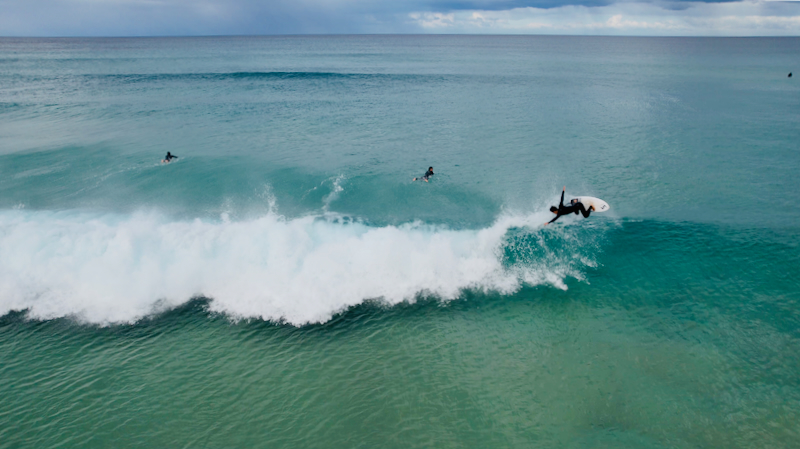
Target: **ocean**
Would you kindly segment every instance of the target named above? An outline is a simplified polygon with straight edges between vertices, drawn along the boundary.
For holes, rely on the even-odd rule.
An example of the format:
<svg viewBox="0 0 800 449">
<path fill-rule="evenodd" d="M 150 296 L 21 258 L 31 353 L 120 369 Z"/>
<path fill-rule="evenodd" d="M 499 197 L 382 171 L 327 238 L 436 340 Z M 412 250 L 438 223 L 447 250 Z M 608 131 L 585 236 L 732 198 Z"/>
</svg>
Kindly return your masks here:
<svg viewBox="0 0 800 449">
<path fill-rule="evenodd" d="M 800 38 L 675 38 L 500 36 L 288 36 L 180 38 L 0 39 L 0 448 L 112 447 L 117 448 L 792 448 L 800 437 L 800 209 L 800 85 L 788 72 L 800 72 Z M 587 194 L 607 200 L 611 211 L 562 218 L 545 226 L 564 186 L 568 198 Z M 413 182 L 433 165 L 432 182 Z M 167 150 L 179 158 L 162 165 Z"/>
</svg>

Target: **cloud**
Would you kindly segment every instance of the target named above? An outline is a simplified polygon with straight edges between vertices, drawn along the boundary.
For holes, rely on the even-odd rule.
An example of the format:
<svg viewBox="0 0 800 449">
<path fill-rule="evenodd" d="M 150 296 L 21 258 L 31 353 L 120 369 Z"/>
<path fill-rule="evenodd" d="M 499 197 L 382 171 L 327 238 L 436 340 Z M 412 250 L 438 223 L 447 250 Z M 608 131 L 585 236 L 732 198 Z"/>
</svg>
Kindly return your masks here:
<svg viewBox="0 0 800 449">
<path fill-rule="evenodd" d="M 363 11 L 354 11 L 353 7 L 358 2 L 348 0 L 87 0 L 0 0 L 0 36 L 95 36 L 190 35 L 291 34 L 360 32 L 361 23 L 365 21 Z"/>
<path fill-rule="evenodd" d="M 425 12 L 421 13 L 417 12 L 409 14 L 409 17 L 419 26 L 423 28 L 445 28 L 453 25 L 454 21 L 454 14 L 435 13 Z"/>
<path fill-rule="evenodd" d="M 414 5 L 418 10 L 437 11 L 502 11 L 525 8 L 548 9 L 559 8 L 567 6 L 578 6 L 595 7 L 606 6 L 621 2 L 621 0 L 429 0 L 425 1 L 405 0 L 402 4 L 410 6 Z M 652 3 L 659 1 L 663 8 L 686 9 L 691 3 L 733 3 L 741 0 L 640 0 L 645 3 Z"/>
<path fill-rule="evenodd" d="M 676 30 L 685 30 L 687 27 L 673 20 L 659 21 L 633 20 L 626 18 L 621 14 L 617 14 L 612 16 L 604 22 L 596 22 L 584 25 L 587 29 L 594 30 L 653 30 L 657 31 Z M 581 29 L 582 25 L 573 25 L 575 27 Z"/>
<path fill-rule="evenodd" d="M 499 11 L 454 11 L 446 32 L 453 33 L 540 34 L 624 35 L 722 36 L 800 35 L 800 4 L 772 3 L 751 1 L 718 3 L 706 2 L 687 3 L 688 7 L 679 9 L 657 2 L 627 2 L 594 7 L 579 5 L 568 5 L 556 8 L 534 8 L 530 7 Z M 428 32 L 443 32 L 443 30 L 431 30 Z"/>
<path fill-rule="evenodd" d="M 527 33 L 556 34 L 665 35 L 800 35 L 800 2 L 708 0 L 704 1 L 662 0 L 401 0 L 394 1 L 375 0 L 0 0 L 0 36 L 92 36 L 292 34 L 391 33 L 493 33 L 504 34 Z"/>
</svg>

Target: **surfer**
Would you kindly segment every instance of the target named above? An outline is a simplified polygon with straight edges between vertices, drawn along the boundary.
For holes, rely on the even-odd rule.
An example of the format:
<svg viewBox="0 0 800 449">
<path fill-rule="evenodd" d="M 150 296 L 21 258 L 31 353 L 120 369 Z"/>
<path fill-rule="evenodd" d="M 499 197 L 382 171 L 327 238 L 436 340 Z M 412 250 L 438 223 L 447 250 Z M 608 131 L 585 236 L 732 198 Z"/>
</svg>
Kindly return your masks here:
<svg viewBox="0 0 800 449">
<path fill-rule="evenodd" d="M 547 225 L 555 221 L 563 215 L 566 215 L 572 213 L 578 214 L 580 212 L 583 216 L 585 218 L 589 217 L 590 213 L 596 209 L 592 206 L 588 209 L 577 199 L 572 199 L 569 206 L 564 206 L 563 201 L 564 200 L 565 186 L 563 187 L 559 207 L 553 206 L 549 210 L 557 216 L 554 219 L 544 224 Z"/>
<path fill-rule="evenodd" d="M 411 181 L 417 181 L 418 179 L 422 180 L 426 182 L 429 182 L 430 177 L 434 175 L 433 169 L 432 165 L 427 171 L 421 178 L 416 178 L 416 177 Z"/>
<path fill-rule="evenodd" d="M 162 163 L 167 163 L 171 162 L 172 159 L 175 159 L 179 157 L 174 155 L 173 155 L 168 151 L 166 155 L 165 159 L 162 160 Z"/>
</svg>

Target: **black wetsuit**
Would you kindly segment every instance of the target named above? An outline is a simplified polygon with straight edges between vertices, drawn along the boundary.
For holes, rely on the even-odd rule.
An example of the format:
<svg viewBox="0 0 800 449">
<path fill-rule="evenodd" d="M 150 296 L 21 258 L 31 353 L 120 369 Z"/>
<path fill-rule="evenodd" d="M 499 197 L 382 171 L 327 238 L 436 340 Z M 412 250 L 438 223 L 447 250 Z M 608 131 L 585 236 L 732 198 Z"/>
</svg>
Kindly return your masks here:
<svg viewBox="0 0 800 449">
<path fill-rule="evenodd" d="M 434 172 L 430 169 L 419 179 L 426 180 L 430 179 L 430 177 L 434 175 Z"/>
<path fill-rule="evenodd" d="M 581 202 L 576 202 L 568 206 L 564 206 L 563 202 L 564 196 L 564 191 L 562 191 L 561 199 L 559 205 L 557 214 L 555 218 L 548 223 L 554 222 L 563 215 L 566 215 L 572 213 L 578 214 L 580 212 L 583 216 L 585 218 L 589 217 L 591 210 L 586 208 Z"/>
<path fill-rule="evenodd" d="M 165 161 L 169 162 L 174 158 L 178 158 L 178 156 L 173 155 L 169 152 L 168 152 L 165 158 Z"/>
</svg>

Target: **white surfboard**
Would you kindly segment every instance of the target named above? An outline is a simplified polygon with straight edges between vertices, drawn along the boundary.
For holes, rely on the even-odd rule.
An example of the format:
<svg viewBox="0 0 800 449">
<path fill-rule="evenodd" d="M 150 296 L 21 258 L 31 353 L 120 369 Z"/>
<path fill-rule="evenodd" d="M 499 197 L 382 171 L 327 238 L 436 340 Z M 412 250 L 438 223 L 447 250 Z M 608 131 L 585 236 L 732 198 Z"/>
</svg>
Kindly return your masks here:
<svg viewBox="0 0 800 449">
<path fill-rule="evenodd" d="M 574 198 L 583 204 L 587 209 L 591 206 L 595 208 L 594 212 L 607 212 L 610 208 L 609 204 L 602 200 L 598 198 L 586 196 L 582 196 Z"/>
</svg>

